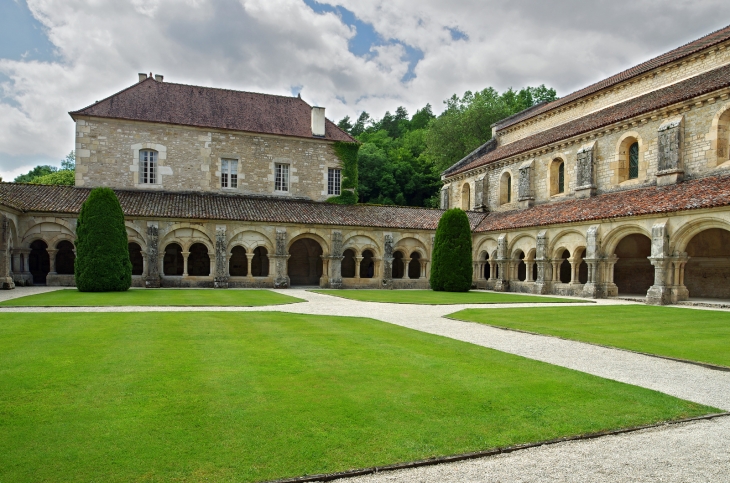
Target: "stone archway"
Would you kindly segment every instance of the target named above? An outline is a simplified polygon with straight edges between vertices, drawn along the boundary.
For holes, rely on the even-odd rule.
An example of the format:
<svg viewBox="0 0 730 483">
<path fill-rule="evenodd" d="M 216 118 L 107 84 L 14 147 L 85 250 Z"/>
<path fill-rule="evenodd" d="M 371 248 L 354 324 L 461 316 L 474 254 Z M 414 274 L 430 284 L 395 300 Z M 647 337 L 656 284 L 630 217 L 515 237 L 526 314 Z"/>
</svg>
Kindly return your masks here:
<svg viewBox="0 0 730 483">
<path fill-rule="evenodd" d="M 246 249 L 240 245 L 232 248 L 229 263 L 229 275 L 232 277 L 242 277 L 248 275 L 248 259 L 246 255 Z"/>
<path fill-rule="evenodd" d="M 416 279 L 420 278 L 421 274 L 421 256 L 419 252 L 414 252 L 410 255 L 411 260 L 408 267 L 408 278 L 412 279 Z"/>
<path fill-rule="evenodd" d="M 188 262 L 187 264 L 189 276 L 209 276 L 211 271 L 210 262 L 210 258 L 207 247 L 202 243 L 195 243 L 189 248 Z"/>
<path fill-rule="evenodd" d="M 356 266 L 355 253 L 353 249 L 348 249 L 343 252 L 343 259 L 341 263 L 341 274 L 342 278 L 355 278 L 356 272 Z"/>
<path fill-rule="evenodd" d="M 302 238 L 297 240 L 290 246 L 289 251 L 290 257 L 288 261 L 288 275 L 292 286 L 297 285 L 319 285 L 323 270 L 323 264 L 322 257 L 323 251 L 321 245 L 313 239 L 309 238 Z"/>
<path fill-rule="evenodd" d="M 267 277 L 269 274 L 269 264 L 268 251 L 265 247 L 261 246 L 257 246 L 253 252 L 253 257 L 251 261 L 251 272 L 252 276 L 257 277 Z"/>
<path fill-rule="evenodd" d="M 698 298 L 709 298 L 730 299 L 730 231 L 719 228 L 710 228 L 695 235 L 689 242 L 686 249 L 689 259 L 685 267 L 684 284 L 688 289 L 690 297 Z"/>
<path fill-rule="evenodd" d="M 559 281 L 562 283 L 570 283 L 572 279 L 572 268 L 570 263 L 568 259 L 570 258 L 570 253 L 567 249 L 562 252 L 561 259 L 562 260 L 559 266 Z"/>
<path fill-rule="evenodd" d="M 63 240 L 57 244 L 56 248 L 57 250 L 55 264 L 56 273 L 60 275 L 74 275 L 74 268 L 75 256 L 73 243 L 67 240 Z"/>
<path fill-rule="evenodd" d="M 143 275 L 144 265 L 142 252 L 141 247 L 138 243 L 130 242 L 128 245 L 128 249 L 131 265 L 132 263 L 132 275 Z"/>
<path fill-rule="evenodd" d="M 163 274 L 166 276 L 182 276 L 184 272 L 184 259 L 182 253 L 182 249 L 180 245 L 176 243 L 170 243 L 165 248 L 163 260 Z"/>
<path fill-rule="evenodd" d="M 33 284 L 38 285 L 45 285 L 47 276 L 50 271 L 50 258 L 47 250 L 48 246 L 43 240 L 37 240 L 30 244 L 31 251 L 28 257 L 28 262 L 29 270 L 33 278 Z"/>
<path fill-rule="evenodd" d="M 618 243 L 614 252 L 618 259 L 614 267 L 614 283 L 618 288 L 618 294 L 636 294 L 645 295 L 654 282 L 654 267 L 648 259 L 651 255 L 651 239 L 643 234 L 635 233 L 626 236 Z"/>
<path fill-rule="evenodd" d="M 374 260 L 374 253 L 370 250 L 364 250 L 362 253 L 362 260 L 360 263 L 360 278 L 373 278 L 375 269 Z"/>
</svg>

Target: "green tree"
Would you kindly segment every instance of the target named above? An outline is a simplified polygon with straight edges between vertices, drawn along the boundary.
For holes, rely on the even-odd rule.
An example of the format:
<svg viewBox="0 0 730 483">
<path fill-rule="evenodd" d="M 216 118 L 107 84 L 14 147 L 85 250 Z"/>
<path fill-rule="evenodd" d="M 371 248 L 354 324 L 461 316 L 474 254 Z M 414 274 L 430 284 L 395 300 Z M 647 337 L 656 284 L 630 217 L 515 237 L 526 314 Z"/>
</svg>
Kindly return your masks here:
<svg viewBox="0 0 730 483">
<path fill-rule="evenodd" d="M 94 188 L 80 209 L 76 230 L 77 238 L 76 244 L 75 279 L 79 291 L 87 292 L 127 291 L 131 285 L 132 266 L 129 257 L 127 236 L 122 208 L 114 192 L 108 188 Z"/>
<path fill-rule="evenodd" d="M 469 221 L 466 213 L 460 209 L 454 208 L 444 212 L 439 222 L 435 236 L 430 281 L 432 289 L 436 291 L 463 292 L 470 290 L 472 283 L 472 236 Z"/>
<path fill-rule="evenodd" d="M 75 185 L 75 155 L 73 150 L 61 161 L 61 169 L 48 165 L 37 166 L 27 173 L 19 176 L 15 178 L 14 182 L 19 183 L 41 184 L 64 185 Z"/>
<path fill-rule="evenodd" d="M 14 180 L 15 183 L 28 183 L 36 178 L 54 173 L 58 170 L 56 167 L 48 165 L 41 165 L 37 166 L 27 173 L 22 175 L 17 176 Z"/>
<path fill-rule="evenodd" d="M 71 170 L 66 170 L 64 169 L 45 175 L 34 178 L 28 183 L 31 184 L 56 185 L 68 185 L 72 186 L 75 185 L 75 171 Z"/>
</svg>

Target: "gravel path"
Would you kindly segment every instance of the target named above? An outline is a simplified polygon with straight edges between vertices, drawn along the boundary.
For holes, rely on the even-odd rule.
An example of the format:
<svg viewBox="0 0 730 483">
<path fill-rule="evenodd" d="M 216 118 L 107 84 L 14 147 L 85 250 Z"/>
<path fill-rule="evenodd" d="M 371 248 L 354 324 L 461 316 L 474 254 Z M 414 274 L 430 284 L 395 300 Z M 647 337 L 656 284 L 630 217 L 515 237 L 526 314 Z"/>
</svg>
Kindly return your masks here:
<svg viewBox="0 0 730 483">
<path fill-rule="evenodd" d="M 606 481 L 730 482 L 730 416 L 714 420 L 675 425 L 639 432 L 590 440 L 564 443 L 481 459 L 385 473 L 347 480 L 354 482 L 460 482 Z M 307 300 L 308 303 L 249 308 L 229 307 L 109 307 L 28 309 L 0 308 L 0 318 L 12 312 L 185 311 L 275 311 L 326 315 L 365 316 L 406 327 L 475 344 L 615 380 L 652 389 L 682 398 L 730 411 L 730 373 L 648 356 L 561 339 L 498 329 L 480 324 L 443 319 L 443 316 L 465 308 L 519 308 L 525 305 L 447 305 L 433 306 L 360 302 L 289 288 L 279 292 Z M 0 301 L 50 289 L 35 287 L 22 287 L 15 290 L 0 293 Z M 624 304 L 631 302 L 611 300 L 598 300 L 601 305 Z M 674 310 L 687 310 L 690 317 L 692 308 L 678 308 Z M 554 304 L 530 304 L 530 306 L 550 306 Z"/>
</svg>

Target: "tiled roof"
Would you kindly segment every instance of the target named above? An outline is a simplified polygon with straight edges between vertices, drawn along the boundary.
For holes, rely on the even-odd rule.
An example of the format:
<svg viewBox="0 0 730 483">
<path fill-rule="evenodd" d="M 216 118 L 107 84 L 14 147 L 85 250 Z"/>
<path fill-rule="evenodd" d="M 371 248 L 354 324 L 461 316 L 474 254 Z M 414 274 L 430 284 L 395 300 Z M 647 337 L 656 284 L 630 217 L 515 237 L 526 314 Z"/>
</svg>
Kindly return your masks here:
<svg viewBox="0 0 730 483">
<path fill-rule="evenodd" d="M 196 86 L 157 81 L 150 77 L 145 80 L 80 110 L 69 113 L 74 119 L 78 116 L 88 116 L 232 130 L 256 133 L 313 138 L 311 127 L 311 106 L 298 97 L 289 97 Z M 327 119 L 324 139 L 351 142 L 355 140 Z"/>
<path fill-rule="evenodd" d="M 126 190 L 115 190 L 126 217 L 192 219 L 230 221 L 250 221 L 266 223 L 298 223 L 395 229 L 412 229 L 435 230 L 443 211 L 434 209 L 392 206 L 361 205 L 349 206 L 307 201 L 201 192 L 161 192 Z M 58 186 L 0 183 L 0 205 L 4 205 L 22 212 L 77 214 L 91 189 L 66 186 Z M 480 223 L 486 214 L 470 211 L 469 216 L 472 230 Z"/>
<path fill-rule="evenodd" d="M 652 70 L 696 53 L 702 50 L 730 39 L 730 26 L 728 26 L 652 59 L 568 95 L 555 101 L 541 105 L 538 109 L 530 108 L 494 124 L 499 130 L 567 104 L 576 100 L 617 84 L 629 79 L 646 73 Z"/>
<path fill-rule="evenodd" d="M 500 146 L 466 165 L 458 163 L 444 173 L 448 177 L 493 162 L 604 127 L 624 120 L 687 100 L 711 92 L 730 86 L 730 64 L 665 88 L 660 89 L 544 131 L 511 143 Z"/>
<path fill-rule="evenodd" d="M 474 232 L 487 232 L 570 223 L 635 216 L 659 214 L 725 206 L 730 206 L 730 176 L 725 175 L 691 180 L 679 184 L 662 187 L 648 187 L 604 194 L 590 198 L 537 205 L 528 209 L 514 211 L 490 213 L 480 224 Z"/>
</svg>

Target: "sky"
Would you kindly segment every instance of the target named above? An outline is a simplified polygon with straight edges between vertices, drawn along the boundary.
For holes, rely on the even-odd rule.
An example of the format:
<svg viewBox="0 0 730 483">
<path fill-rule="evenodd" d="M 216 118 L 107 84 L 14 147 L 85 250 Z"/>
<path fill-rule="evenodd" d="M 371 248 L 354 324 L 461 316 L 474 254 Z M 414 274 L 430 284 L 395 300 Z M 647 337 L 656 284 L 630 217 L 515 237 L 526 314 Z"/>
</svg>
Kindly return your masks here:
<svg viewBox="0 0 730 483">
<path fill-rule="evenodd" d="M 382 0 L 0 0 L 0 177 L 7 181 L 39 164 L 57 165 L 74 146 L 74 124 L 67 112 L 82 108 L 136 83 L 139 71 L 165 75 L 165 81 L 284 95 L 299 95 L 312 105 L 325 106 L 327 117 L 336 121 L 347 115 L 355 117 L 364 110 L 376 118 L 403 105 L 411 114 L 429 102 L 437 114 L 451 95 L 493 87 L 499 90 L 544 84 L 553 88 L 562 96 L 730 24 L 730 3 L 726 0 L 626 0 L 600 1 Z"/>
</svg>

